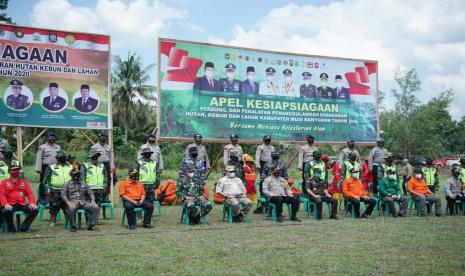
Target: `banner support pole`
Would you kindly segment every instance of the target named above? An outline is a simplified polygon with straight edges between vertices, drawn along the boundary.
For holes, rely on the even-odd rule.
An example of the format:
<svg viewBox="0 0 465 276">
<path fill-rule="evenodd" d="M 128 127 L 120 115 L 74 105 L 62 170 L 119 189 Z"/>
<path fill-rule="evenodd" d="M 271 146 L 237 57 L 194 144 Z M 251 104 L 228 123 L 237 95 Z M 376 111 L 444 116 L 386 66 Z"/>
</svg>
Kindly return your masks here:
<svg viewBox="0 0 465 276">
<path fill-rule="evenodd" d="M 205 180 L 207 180 L 209 176 L 215 167 L 220 158 L 224 151 L 224 146 L 223 146 L 221 151 L 218 154 L 215 159 L 213 164 L 212 164 L 210 169 L 207 173 L 205 177 Z"/>
<path fill-rule="evenodd" d="M 43 134 L 48 129 L 46 128 L 44 129 L 37 135 L 34 138 L 30 143 L 25 146 L 22 150 L 23 153 L 38 140 Z"/>
<path fill-rule="evenodd" d="M 300 149 L 297 150 L 297 151 L 292 157 L 287 164 L 287 168 L 289 168 L 292 163 L 293 163 L 295 159 L 298 155 L 300 151 Z"/>
<path fill-rule="evenodd" d="M 22 140 L 22 130 L 20 126 L 18 126 L 16 127 L 16 131 L 17 149 L 17 154 L 18 162 L 19 160 L 21 166 L 23 166 L 23 157 Z"/>
</svg>

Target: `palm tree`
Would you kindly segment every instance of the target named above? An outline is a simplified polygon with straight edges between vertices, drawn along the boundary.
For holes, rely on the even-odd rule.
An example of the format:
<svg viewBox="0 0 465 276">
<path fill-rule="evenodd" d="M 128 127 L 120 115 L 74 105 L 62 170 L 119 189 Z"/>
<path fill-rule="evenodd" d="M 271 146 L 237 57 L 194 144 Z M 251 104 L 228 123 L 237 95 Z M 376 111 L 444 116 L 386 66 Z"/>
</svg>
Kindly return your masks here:
<svg viewBox="0 0 465 276">
<path fill-rule="evenodd" d="M 128 136 L 129 125 L 136 123 L 138 117 L 137 115 L 139 107 L 143 107 L 146 102 L 157 99 L 154 92 L 156 87 L 146 84 L 150 80 L 149 71 L 154 67 L 154 63 L 142 68 L 141 58 L 134 53 L 128 52 L 127 60 L 122 60 L 118 55 L 114 59 L 114 65 L 112 77 L 112 85 L 113 97 L 112 95 L 114 118 L 118 124 L 123 124 L 125 137 L 123 141 L 127 142 Z"/>
</svg>

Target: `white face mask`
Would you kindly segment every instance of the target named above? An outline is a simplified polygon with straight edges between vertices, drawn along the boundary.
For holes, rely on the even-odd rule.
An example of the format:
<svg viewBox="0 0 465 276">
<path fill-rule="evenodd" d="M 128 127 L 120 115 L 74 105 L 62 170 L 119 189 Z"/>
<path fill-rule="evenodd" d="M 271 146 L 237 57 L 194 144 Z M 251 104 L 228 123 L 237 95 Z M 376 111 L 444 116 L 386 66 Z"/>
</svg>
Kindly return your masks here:
<svg viewBox="0 0 465 276">
<path fill-rule="evenodd" d="M 247 77 L 248 80 L 253 81 L 254 81 L 255 75 L 253 74 L 248 74 Z"/>
<path fill-rule="evenodd" d="M 336 87 L 338 88 L 342 88 L 342 82 L 338 81 L 336 83 Z"/>
<path fill-rule="evenodd" d="M 266 78 L 269 82 L 273 82 L 274 80 L 274 76 L 270 75 L 267 75 Z"/>
<path fill-rule="evenodd" d="M 327 81 L 321 81 L 321 85 L 324 87 L 328 86 L 327 85 Z"/>
<path fill-rule="evenodd" d="M 396 179 L 396 176 L 394 175 L 389 175 L 388 178 L 391 179 Z"/>
<path fill-rule="evenodd" d="M 192 172 L 187 174 L 189 176 L 187 177 L 193 178 L 194 177 L 194 173 Z"/>
<path fill-rule="evenodd" d="M 234 75 L 234 73 L 232 72 L 227 72 L 226 75 L 228 79 L 233 79 Z"/>
<path fill-rule="evenodd" d="M 310 80 L 304 80 L 303 82 L 307 87 L 310 83 Z"/>
<path fill-rule="evenodd" d="M 230 179 L 231 178 L 235 177 L 235 173 L 234 172 L 230 172 L 229 175 Z"/>
<path fill-rule="evenodd" d="M 292 77 L 288 76 L 287 76 L 285 77 L 284 78 L 285 82 L 288 83 L 292 82 Z"/>
<path fill-rule="evenodd" d="M 357 178 L 357 180 L 359 176 L 358 173 L 352 173 L 352 177 Z"/>
<path fill-rule="evenodd" d="M 206 69 L 205 74 L 206 77 L 208 78 L 212 78 L 214 73 L 212 70 L 210 70 Z"/>
<path fill-rule="evenodd" d="M 415 178 L 422 179 L 422 174 L 416 174 L 415 176 L 417 177 Z"/>
</svg>

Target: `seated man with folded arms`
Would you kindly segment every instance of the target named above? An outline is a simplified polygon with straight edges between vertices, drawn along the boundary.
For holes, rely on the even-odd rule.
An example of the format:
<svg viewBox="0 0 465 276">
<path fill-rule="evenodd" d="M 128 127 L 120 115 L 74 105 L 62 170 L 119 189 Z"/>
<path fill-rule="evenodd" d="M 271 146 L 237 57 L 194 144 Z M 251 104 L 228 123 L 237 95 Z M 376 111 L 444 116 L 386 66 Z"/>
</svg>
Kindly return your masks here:
<svg viewBox="0 0 465 276">
<path fill-rule="evenodd" d="M 402 196 L 400 185 L 397 179 L 396 171 L 392 170 L 387 170 L 387 177 L 383 178 L 379 183 L 379 187 L 378 187 L 380 194 L 380 198 L 383 202 L 389 209 L 392 216 L 395 217 L 405 217 L 407 212 L 408 204 L 408 199 Z M 399 202 L 400 206 L 398 214 L 396 211 L 394 202 Z"/>
</svg>

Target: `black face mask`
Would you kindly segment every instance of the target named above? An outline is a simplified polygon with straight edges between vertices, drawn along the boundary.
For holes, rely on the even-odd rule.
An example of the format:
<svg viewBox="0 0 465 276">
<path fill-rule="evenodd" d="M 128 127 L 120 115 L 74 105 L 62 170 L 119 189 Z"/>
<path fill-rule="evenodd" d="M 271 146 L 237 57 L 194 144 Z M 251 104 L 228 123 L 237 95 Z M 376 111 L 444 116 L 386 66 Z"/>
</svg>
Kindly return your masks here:
<svg viewBox="0 0 465 276">
<path fill-rule="evenodd" d="M 133 175 L 129 176 L 130 179 L 133 180 L 137 180 L 137 175 Z"/>
<path fill-rule="evenodd" d="M 459 177 L 460 173 L 456 172 L 455 171 L 452 175 L 455 177 Z"/>
<path fill-rule="evenodd" d="M 190 153 L 190 156 L 194 158 L 195 158 L 199 155 L 198 154 L 197 152 L 194 152 Z"/>
<path fill-rule="evenodd" d="M 73 180 L 79 180 L 80 176 L 79 174 L 73 174 L 72 177 Z"/>
<path fill-rule="evenodd" d="M 12 159 L 13 156 L 14 155 L 10 152 L 6 153 L 3 153 L 5 159 L 10 160 L 8 159 Z"/>
<path fill-rule="evenodd" d="M 143 154 L 143 157 L 147 159 L 150 159 L 151 155 L 152 154 Z"/>
<path fill-rule="evenodd" d="M 279 156 L 272 156 L 272 160 L 279 160 Z"/>
<path fill-rule="evenodd" d="M 320 161 L 321 159 L 321 157 L 319 156 L 315 157 L 314 158 L 315 161 Z"/>
<path fill-rule="evenodd" d="M 349 158 L 350 161 L 355 162 L 356 160 L 356 158 Z"/>
<path fill-rule="evenodd" d="M 310 144 L 313 144 L 314 143 L 314 139 L 309 139 L 306 141 Z"/>
<path fill-rule="evenodd" d="M 352 149 L 356 146 L 353 144 L 349 144 L 348 147 Z"/>
<path fill-rule="evenodd" d="M 55 139 L 48 139 L 48 142 L 51 144 L 55 143 Z"/>
<path fill-rule="evenodd" d="M 273 173 L 274 176 L 279 177 L 280 175 L 280 173 L 278 171 L 277 173 Z"/>
<path fill-rule="evenodd" d="M 106 139 L 99 139 L 99 141 L 102 145 L 103 144 L 106 142 Z"/>
<path fill-rule="evenodd" d="M 150 144 L 154 144 L 155 142 L 155 140 L 148 140 L 149 145 Z"/>
<path fill-rule="evenodd" d="M 265 142 L 264 143 L 267 145 L 269 145 L 271 142 L 271 140 L 267 139 L 263 141 Z"/>
<path fill-rule="evenodd" d="M 233 162 L 238 162 L 238 158 L 236 157 L 232 157 L 229 159 Z"/>
<path fill-rule="evenodd" d="M 66 157 L 58 157 L 57 160 L 58 163 L 66 163 Z"/>
</svg>

